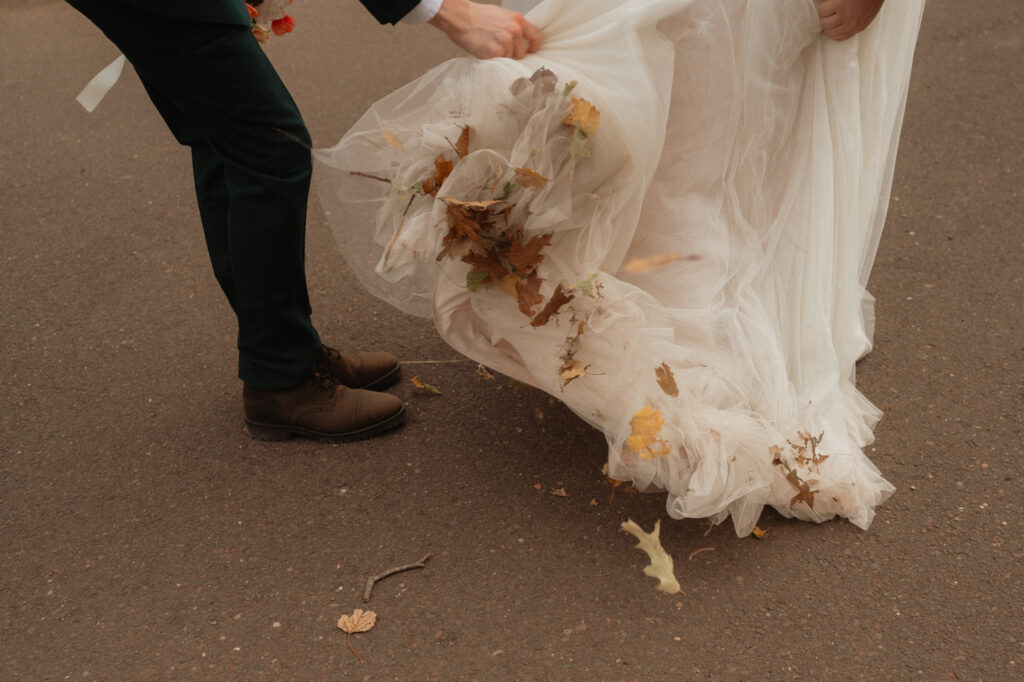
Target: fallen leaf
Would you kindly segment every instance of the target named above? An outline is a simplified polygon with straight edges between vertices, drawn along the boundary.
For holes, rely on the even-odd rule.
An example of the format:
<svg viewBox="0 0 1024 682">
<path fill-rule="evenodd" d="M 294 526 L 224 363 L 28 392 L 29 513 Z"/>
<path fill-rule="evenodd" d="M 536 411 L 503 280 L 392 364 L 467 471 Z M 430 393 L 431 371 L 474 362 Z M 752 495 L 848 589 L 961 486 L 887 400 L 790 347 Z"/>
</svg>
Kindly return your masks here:
<svg viewBox="0 0 1024 682">
<path fill-rule="evenodd" d="M 667 254 L 642 258 L 634 258 L 627 262 L 623 269 L 626 273 L 649 273 L 661 268 L 670 263 L 681 260 L 682 256 L 677 253 Z"/>
<path fill-rule="evenodd" d="M 760 529 L 756 524 L 751 533 L 758 539 L 764 538 L 767 534 L 769 529 Z"/>
<path fill-rule="evenodd" d="M 349 634 L 359 633 L 368 631 L 374 627 L 376 620 L 376 613 L 373 611 L 366 611 L 356 608 L 352 614 L 348 615 L 344 615 L 339 618 L 337 625 L 340 629 Z"/>
<path fill-rule="evenodd" d="M 663 413 L 648 405 L 635 413 L 630 422 L 632 433 L 627 439 L 626 445 L 643 459 L 653 460 L 671 452 L 671 447 L 663 440 L 657 436 L 664 425 Z"/>
<path fill-rule="evenodd" d="M 674 375 L 667 363 L 662 363 L 659 367 L 655 368 L 655 371 L 658 383 L 663 392 L 672 397 L 676 397 L 680 394 L 675 380 Z"/>
<path fill-rule="evenodd" d="M 534 170 L 527 168 L 515 168 L 515 182 L 521 186 L 527 188 L 538 189 L 542 189 L 546 186 L 548 179 Z"/>
<path fill-rule="evenodd" d="M 589 506 L 598 506 L 598 503 L 596 499 L 591 499 L 589 503 Z"/>
<path fill-rule="evenodd" d="M 566 491 L 564 487 L 562 488 L 551 488 L 549 491 L 550 494 L 554 496 L 565 497 L 572 497 Z"/>
<path fill-rule="evenodd" d="M 563 288 L 562 284 L 558 284 L 551 298 L 542 310 L 531 320 L 530 325 L 534 327 L 538 327 L 546 325 L 552 316 L 556 314 L 562 306 L 572 300 L 574 296 L 571 292 L 566 294 Z"/>
<path fill-rule="evenodd" d="M 470 126 L 466 125 L 463 129 L 455 145 L 455 148 L 459 158 L 461 159 L 468 155 L 469 148 Z"/>
<path fill-rule="evenodd" d="M 520 277 L 526 277 L 535 271 L 543 259 L 540 251 L 551 243 L 552 233 L 533 236 L 525 245 L 522 239 L 522 235 L 518 235 L 513 241 L 509 247 L 507 258 L 512 267 Z"/>
<path fill-rule="evenodd" d="M 588 137 L 592 136 L 598 127 L 600 122 L 600 113 L 588 100 L 573 97 L 572 100 L 572 108 L 563 120 L 563 124 L 570 126 L 578 126 L 581 132 Z"/>
<path fill-rule="evenodd" d="M 400 151 L 405 151 L 405 146 L 397 137 L 394 132 L 382 127 L 381 132 L 384 139 L 390 146 Z"/>
<path fill-rule="evenodd" d="M 417 388 L 433 395 L 440 395 L 443 393 L 438 388 L 432 385 L 424 383 L 418 376 L 414 376 L 411 380 L 411 383 Z"/>
<path fill-rule="evenodd" d="M 623 530 L 635 536 L 639 541 L 636 547 L 646 552 L 650 558 L 651 564 L 643 569 L 645 575 L 658 579 L 659 583 L 655 589 L 666 594 L 675 594 L 681 592 L 680 586 L 674 575 L 672 558 L 664 549 L 660 542 L 660 520 L 656 521 L 652 532 L 648 534 L 638 525 L 630 519 L 620 525 Z"/>
<path fill-rule="evenodd" d="M 534 413 L 534 414 L 537 419 L 542 421 L 544 419 L 544 415 L 540 408 L 535 408 Z"/>
<path fill-rule="evenodd" d="M 533 307 L 543 301 L 543 296 L 539 294 L 539 289 L 542 283 L 540 278 L 533 275 L 530 278 L 516 282 L 515 289 L 517 295 L 520 311 L 527 316 L 532 316 L 532 311 Z"/>
<path fill-rule="evenodd" d="M 488 380 L 492 380 L 496 377 L 482 364 L 478 364 L 476 368 L 476 373 L 483 378 Z"/>
</svg>

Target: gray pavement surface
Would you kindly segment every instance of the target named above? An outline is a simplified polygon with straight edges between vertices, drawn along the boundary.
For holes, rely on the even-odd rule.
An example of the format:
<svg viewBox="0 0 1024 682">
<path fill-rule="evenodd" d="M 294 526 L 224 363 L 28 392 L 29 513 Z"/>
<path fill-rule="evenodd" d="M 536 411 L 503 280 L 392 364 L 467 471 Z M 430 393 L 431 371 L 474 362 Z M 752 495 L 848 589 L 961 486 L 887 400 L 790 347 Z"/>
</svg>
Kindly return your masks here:
<svg viewBox="0 0 1024 682">
<path fill-rule="evenodd" d="M 190 181 L 190 164 L 129 72 L 91 116 L 73 100 L 80 88 L 118 53 L 95 28 L 62 1 L 5 0 L 1 6 L 0 307 L 0 680 L 509 679 L 856 679 L 1001 680 L 1024 678 L 1024 470 L 1024 285 L 1021 178 L 1024 137 L 1024 7 L 1019 0 L 930 0 L 918 48 L 889 219 L 870 285 L 878 299 L 876 349 L 860 366 L 859 387 L 886 412 L 869 455 L 898 489 L 866 533 L 843 521 L 814 525 L 764 515 L 765 539 L 737 539 L 729 526 L 665 519 L 663 495 L 613 494 L 601 474 L 604 439 L 545 394 L 483 377 L 439 340 L 429 323 L 391 310 L 364 292 L 344 265 L 313 197 L 309 227 L 309 276 L 316 320 L 325 338 L 347 349 L 390 348 L 409 361 L 447 361 L 406 368 L 444 392 L 431 398 L 404 381 L 395 391 L 410 403 L 411 423 L 386 437 L 351 445 L 256 443 L 241 431 L 240 385 L 235 377 L 234 322 L 209 270 Z M 431 27 L 380 28 L 354 2 L 297 4 L 298 32 L 267 47 L 322 147 L 333 143 L 371 102 L 456 52 Z M 662 596 L 641 573 L 645 557 L 618 525 L 629 517 L 649 529 L 657 518 L 686 595 Z M 426 568 L 390 577 L 373 590 L 377 627 L 351 641 L 367 662 L 358 663 L 334 623 L 362 603 L 365 578 L 433 552 Z"/>
</svg>

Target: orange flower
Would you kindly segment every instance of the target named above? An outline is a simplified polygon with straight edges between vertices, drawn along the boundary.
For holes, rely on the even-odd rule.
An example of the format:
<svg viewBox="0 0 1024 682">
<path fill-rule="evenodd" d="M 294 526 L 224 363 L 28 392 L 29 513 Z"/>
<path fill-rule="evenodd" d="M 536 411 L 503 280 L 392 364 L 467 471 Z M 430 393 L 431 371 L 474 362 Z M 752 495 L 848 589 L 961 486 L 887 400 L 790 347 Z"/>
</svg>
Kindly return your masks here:
<svg viewBox="0 0 1024 682">
<path fill-rule="evenodd" d="M 295 20 L 290 15 L 286 14 L 283 17 L 272 22 L 272 30 L 275 35 L 281 36 L 292 31 L 295 25 Z"/>
<path fill-rule="evenodd" d="M 246 7 L 249 13 L 250 19 L 256 19 L 258 15 L 258 11 L 250 4 L 246 3 Z"/>
<path fill-rule="evenodd" d="M 270 40 L 270 32 L 263 26 L 254 22 L 253 22 L 251 31 L 258 42 L 264 43 Z"/>
</svg>

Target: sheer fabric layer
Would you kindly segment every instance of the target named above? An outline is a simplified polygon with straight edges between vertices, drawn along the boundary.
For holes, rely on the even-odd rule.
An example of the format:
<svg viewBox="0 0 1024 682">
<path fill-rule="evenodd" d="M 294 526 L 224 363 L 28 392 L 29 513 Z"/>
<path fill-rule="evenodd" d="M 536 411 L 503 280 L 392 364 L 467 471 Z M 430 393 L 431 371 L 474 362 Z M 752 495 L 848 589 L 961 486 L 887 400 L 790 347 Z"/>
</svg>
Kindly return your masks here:
<svg viewBox="0 0 1024 682">
<path fill-rule="evenodd" d="M 814 0 L 590 0 L 505 3 L 528 14 L 546 35 L 542 51 L 521 61 L 458 59 L 445 63 L 374 105 L 335 147 L 317 152 L 319 194 L 350 266 L 371 291 L 409 313 L 433 317 L 440 333 L 457 351 L 559 398 L 608 437 L 610 475 L 646 490 L 665 490 L 672 517 L 732 518 L 738 534 L 749 534 L 766 503 L 785 515 L 819 522 L 840 514 L 865 529 L 892 488 L 863 453 L 880 413 L 854 386 L 855 361 L 870 350 L 873 319 L 866 283 L 881 232 L 923 0 L 888 2 L 868 30 L 841 44 L 821 37 Z M 474 266 L 446 251 L 450 201 L 501 201 L 524 241 L 551 234 L 536 272 L 544 302 L 561 292 L 571 298 L 544 325 L 533 325 L 510 286 L 471 286 Z M 580 134 L 562 123 L 575 97 L 585 98 L 600 110 L 600 125 L 585 142 L 587 156 L 573 153 Z M 420 191 L 441 157 L 455 162 L 435 197 Z M 516 171 L 525 167 L 549 180 L 543 188 L 518 185 Z M 468 155 L 460 159 L 452 152 L 466 125 L 470 131 Z"/>
</svg>

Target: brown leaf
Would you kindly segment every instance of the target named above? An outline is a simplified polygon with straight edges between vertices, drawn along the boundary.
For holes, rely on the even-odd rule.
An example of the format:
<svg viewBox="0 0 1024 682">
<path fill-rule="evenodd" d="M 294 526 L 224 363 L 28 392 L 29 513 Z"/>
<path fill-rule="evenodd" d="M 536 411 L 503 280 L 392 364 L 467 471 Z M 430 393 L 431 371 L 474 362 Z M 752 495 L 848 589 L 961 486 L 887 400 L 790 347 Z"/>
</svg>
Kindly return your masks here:
<svg viewBox="0 0 1024 682">
<path fill-rule="evenodd" d="M 667 363 L 662 363 L 659 367 L 655 368 L 655 371 L 658 383 L 663 392 L 672 397 L 678 397 L 679 391 L 673 374 Z"/>
<path fill-rule="evenodd" d="M 488 276 L 478 283 L 484 285 L 502 282 L 509 273 L 506 267 L 493 251 L 488 250 L 483 254 L 473 251 L 464 255 L 460 260 L 473 266 L 471 272 L 486 272 Z"/>
<path fill-rule="evenodd" d="M 536 327 L 543 326 L 548 323 L 551 317 L 557 313 L 562 306 L 572 300 L 574 296 L 571 292 L 566 296 L 562 284 L 558 284 L 556 289 L 551 298 L 545 306 L 530 322 L 531 326 Z"/>
<path fill-rule="evenodd" d="M 483 378 L 488 380 L 492 380 L 496 377 L 482 364 L 478 364 L 476 369 L 476 373 Z"/>
<path fill-rule="evenodd" d="M 534 170 L 527 168 L 515 168 L 515 182 L 521 186 L 527 188 L 538 189 L 542 189 L 546 186 L 548 179 Z"/>
<path fill-rule="evenodd" d="M 543 296 L 538 293 L 543 280 L 533 275 L 527 279 L 518 281 L 515 286 L 520 309 L 526 316 L 532 316 L 532 311 L 533 307 L 543 301 Z"/>
<path fill-rule="evenodd" d="M 813 511 L 814 505 L 814 495 L 819 491 L 815 490 L 811 490 L 809 484 L 801 481 L 795 471 L 790 471 L 787 475 L 787 479 L 799 492 L 790 500 L 790 507 L 803 500 Z"/>
<path fill-rule="evenodd" d="M 439 155 L 435 160 L 435 173 L 426 179 L 421 184 L 423 193 L 428 195 L 435 196 L 445 180 L 451 173 L 454 167 L 454 163 Z"/>
<path fill-rule="evenodd" d="M 339 618 L 337 626 L 346 633 L 351 634 L 369 631 L 374 627 L 376 620 L 376 613 L 372 611 L 366 611 L 356 608 L 352 614 L 348 615 L 344 615 Z"/>
<path fill-rule="evenodd" d="M 588 100 L 573 97 L 572 100 L 572 109 L 563 120 L 563 124 L 570 126 L 574 126 L 579 125 L 581 131 L 588 137 L 592 136 L 598 127 L 600 122 L 600 113 Z"/>
<path fill-rule="evenodd" d="M 680 260 L 683 257 L 677 253 L 667 254 L 642 258 L 634 258 L 627 262 L 623 269 L 626 273 L 650 273 L 672 262 Z"/>
<path fill-rule="evenodd" d="M 514 274 L 507 274 L 497 285 L 499 289 L 500 289 L 512 298 L 517 298 L 518 295 L 516 287 L 518 283 L 523 281 L 521 278 Z"/>
<path fill-rule="evenodd" d="M 462 131 L 455 146 L 459 159 L 465 158 L 468 154 L 469 148 L 470 126 L 466 125 Z"/>
<path fill-rule="evenodd" d="M 525 245 L 520 234 L 510 245 L 507 257 L 509 262 L 518 274 L 525 277 L 536 270 L 543 258 L 540 252 L 544 247 L 550 245 L 553 234 L 534 235 Z"/>
<path fill-rule="evenodd" d="M 413 385 L 417 388 L 433 395 L 442 395 L 442 392 L 437 387 L 423 382 L 417 375 L 410 380 Z"/>
</svg>

